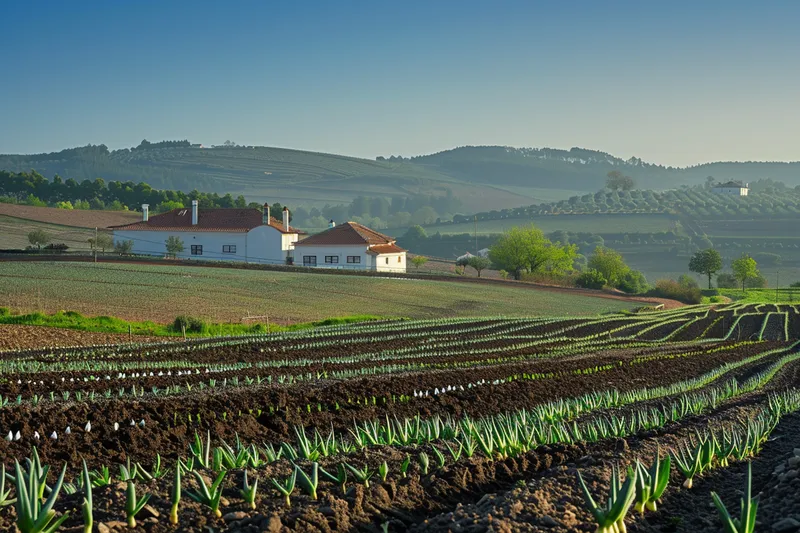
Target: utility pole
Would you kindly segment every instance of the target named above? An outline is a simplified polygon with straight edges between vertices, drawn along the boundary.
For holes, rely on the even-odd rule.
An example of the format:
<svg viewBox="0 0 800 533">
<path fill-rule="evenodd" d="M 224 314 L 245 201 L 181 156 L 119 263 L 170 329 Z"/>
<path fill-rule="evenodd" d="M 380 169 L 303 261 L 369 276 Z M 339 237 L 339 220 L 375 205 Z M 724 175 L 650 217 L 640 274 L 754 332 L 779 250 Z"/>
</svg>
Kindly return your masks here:
<svg viewBox="0 0 800 533">
<path fill-rule="evenodd" d="M 776 271 L 776 300 L 775 298 L 776 305 L 779 301 L 779 271 Z"/>
<path fill-rule="evenodd" d="M 475 249 L 475 254 L 478 255 L 478 247 L 477 228 L 477 217 L 475 214 L 474 219 L 474 224 L 475 244 L 476 248 Z"/>
<path fill-rule="evenodd" d="M 94 247 L 94 261 L 96 264 L 97 260 L 97 256 L 98 238 L 98 229 L 96 226 L 95 231 L 94 244 L 93 249 Z"/>
</svg>

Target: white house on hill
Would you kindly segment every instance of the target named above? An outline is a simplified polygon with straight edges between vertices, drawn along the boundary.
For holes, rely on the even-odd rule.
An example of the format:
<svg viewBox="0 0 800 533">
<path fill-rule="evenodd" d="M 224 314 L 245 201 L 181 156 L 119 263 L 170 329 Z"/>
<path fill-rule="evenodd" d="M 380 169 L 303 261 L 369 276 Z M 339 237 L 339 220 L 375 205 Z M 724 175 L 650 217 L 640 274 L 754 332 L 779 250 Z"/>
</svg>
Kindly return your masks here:
<svg viewBox="0 0 800 533">
<path fill-rule="evenodd" d="M 114 242 L 133 241 L 133 254 L 163 256 L 167 254 L 165 241 L 172 236 L 180 238 L 185 250 L 175 256 L 182 259 L 242 261 L 251 263 L 286 264 L 293 245 L 302 233 L 289 225 L 289 210 L 284 208 L 281 221 L 271 217 L 269 205 L 265 205 L 263 209 L 245 208 L 223 208 L 199 209 L 196 199 L 190 209 L 177 209 L 150 217 L 148 204 L 143 205 L 143 221 L 112 227 Z"/>
<path fill-rule="evenodd" d="M 749 190 L 749 184 L 747 183 L 743 184 L 737 181 L 729 181 L 729 182 L 717 184 L 712 188 L 712 192 L 716 194 L 739 196 L 748 196 Z"/>
<path fill-rule="evenodd" d="M 296 242 L 294 246 L 294 262 L 296 266 L 356 269 L 389 272 L 406 272 L 406 250 L 396 245 L 396 239 L 377 232 L 355 222 L 348 222 L 337 226 L 333 222 L 329 229 Z"/>
</svg>

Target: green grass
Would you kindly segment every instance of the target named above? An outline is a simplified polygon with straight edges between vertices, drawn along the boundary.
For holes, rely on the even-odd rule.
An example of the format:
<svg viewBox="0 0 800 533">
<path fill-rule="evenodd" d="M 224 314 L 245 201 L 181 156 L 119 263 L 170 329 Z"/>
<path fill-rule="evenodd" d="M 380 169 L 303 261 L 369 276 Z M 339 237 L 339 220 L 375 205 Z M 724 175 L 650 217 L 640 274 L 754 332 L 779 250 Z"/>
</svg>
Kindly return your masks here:
<svg viewBox="0 0 800 533">
<path fill-rule="evenodd" d="M 740 289 L 719 289 L 720 294 L 736 301 L 756 303 L 791 303 L 800 304 L 800 288 L 782 288 L 777 291 L 773 288 L 767 288 L 763 289 L 748 289 L 744 292 Z"/>
<path fill-rule="evenodd" d="M 157 336 L 182 336 L 183 332 L 167 324 L 156 323 L 149 321 L 129 321 L 114 317 L 106 316 L 88 317 L 74 311 L 60 311 L 49 315 L 38 312 L 23 314 L 13 314 L 8 308 L 2 307 L 0 311 L 0 324 L 12 324 L 55 327 L 82 331 Z M 357 315 L 356 316 L 336 317 L 314 322 L 298 323 L 285 326 L 257 322 L 244 324 L 240 323 L 204 323 L 202 332 L 186 332 L 187 337 L 208 336 L 242 335 L 258 333 L 271 333 L 283 331 L 294 331 L 322 326 L 381 320 L 381 316 Z"/>
<path fill-rule="evenodd" d="M 418 318 L 465 316 L 583 316 L 635 307 L 634 303 L 575 294 L 561 293 L 510 286 L 482 285 L 442 281 L 229 269 L 223 268 L 91 263 L 0 262 L 0 305 L 26 312 L 52 313 L 61 310 L 74 310 L 86 315 L 108 315 L 136 321 L 172 322 L 177 315 L 195 316 L 209 322 L 242 322 L 243 317 L 265 317 L 246 320 L 284 324 L 320 321 L 329 317 L 359 315 Z"/>
<path fill-rule="evenodd" d="M 633 214 L 629 215 L 562 215 L 478 221 L 477 226 L 477 232 L 482 235 L 491 234 L 498 234 L 515 226 L 527 225 L 532 223 L 546 233 L 561 230 L 571 232 L 583 232 L 601 234 L 640 233 L 652 233 L 671 230 L 674 218 L 667 215 L 660 215 Z M 431 225 L 424 228 L 429 235 L 439 232 L 443 234 L 460 234 L 467 233 L 472 234 L 475 230 L 475 223 Z"/>
</svg>

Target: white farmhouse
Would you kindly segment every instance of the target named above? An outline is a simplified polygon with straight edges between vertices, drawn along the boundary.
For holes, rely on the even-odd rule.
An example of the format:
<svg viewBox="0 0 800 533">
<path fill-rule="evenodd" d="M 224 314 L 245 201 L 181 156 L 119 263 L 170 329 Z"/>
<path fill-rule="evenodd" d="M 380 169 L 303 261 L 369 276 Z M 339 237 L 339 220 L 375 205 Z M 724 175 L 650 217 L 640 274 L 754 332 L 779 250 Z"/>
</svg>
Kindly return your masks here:
<svg viewBox="0 0 800 533">
<path fill-rule="evenodd" d="M 289 262 L 292 247 L 302 233 L 289 225 L 289 210 L 284 208 L 281 221 L 271 217 L 269 206 L 265 204 L 263 209 L 251 208 L 223 208 L 199 209 L 196 199 L 190 209 L 175 209 L 168 212 L 150 217 L 147 203 L 142 206 L 143 220 L 135 223 L 112 227 L 114 242 L 133 241 L 133 254 L 167 256 L 166 240 L 173 235 L 183 241 L 184 251 L 176 254 L 176 258 L 185 259 L 239 261 L 251 263 L 282 264 Z"/>
<path fill-rule="evenodd" d="M 737 181 L 729 181 L 729 182 L 717 184 L 712 188 L 712 192 L 716 194 L 739 196 L 748 196 L 749 190 L 749 184 L 747 183 L 743 184 Z"/>
<path fill-rule="evenodd" d="M 354 269 L 388 272 L 406 272 L 406 250 L 396 245 L 396 239 L 377 232 L 355 222 L 348 222 L 337 226 L 331 221 L 331 227 L 323 232 L 308 237 L 295 243 L 294 248 L 294 262 L 297 266 Z"/>
</svg>

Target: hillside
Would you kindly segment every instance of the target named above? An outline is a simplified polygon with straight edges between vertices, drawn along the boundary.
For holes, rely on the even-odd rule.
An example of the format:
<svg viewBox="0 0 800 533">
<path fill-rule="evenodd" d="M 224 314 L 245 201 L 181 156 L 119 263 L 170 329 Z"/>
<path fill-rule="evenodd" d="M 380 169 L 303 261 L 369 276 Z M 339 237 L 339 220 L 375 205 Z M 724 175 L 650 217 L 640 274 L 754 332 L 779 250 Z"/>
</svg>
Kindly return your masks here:
<svg viewBox="0 0 800 533">
<path fill-rule="evenodd" d="M 663 189 L 702 182 L 709 174 L 721 180 L 734 179 L 753 181 L 758 178 L 770 178 L 794 186 L 800 184 L 800 163 L 714 163 L 680 169 L 650 164 L 635 158 L 624 160 L 602 152 L 576 148 L 569 150 L 498 147 L 464 147 L 419 157 L 370 160 L 344 156 L 278 148 L 229 146 L 209 148 L 178 142 L 145 144 L 137 148 L 110 151 L 103 145 L 69 149 L 54 153 L 30 155 L 0 155 L 0 170 L 19 172 L 33 169 L 50 178 L 56 174 L 79 181 L 101 177 L 107 180 L 144 181 L 157 188 L 241 194 L 254 201 L 276 200 L 295 205 L 317 205 L 346 203 L 358 196 L 406 196 L 417 193 L 442 194 L 449 188 L 461 199 L 467 212 L 506 208 L 561 199 L 572 195 L 596 191 L 604 185 L 606 173 L 619 170 L 635 179 L 639 188 Z"/>
</svg>

